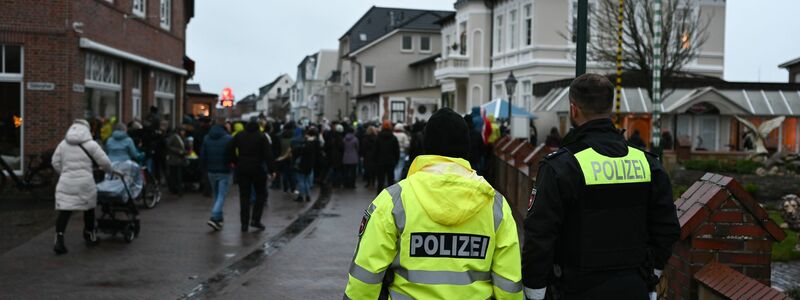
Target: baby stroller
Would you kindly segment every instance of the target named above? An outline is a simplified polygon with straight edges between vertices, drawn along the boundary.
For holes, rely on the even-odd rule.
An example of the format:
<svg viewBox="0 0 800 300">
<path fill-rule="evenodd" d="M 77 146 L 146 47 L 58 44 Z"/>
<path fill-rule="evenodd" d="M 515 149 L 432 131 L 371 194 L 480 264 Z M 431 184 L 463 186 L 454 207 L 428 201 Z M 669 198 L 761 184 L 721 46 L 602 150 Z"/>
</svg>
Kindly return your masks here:
<svg viewBox="0 0 800 300">
<path fill-rule="evenodd" d="M 137 198 L 142 191 L 143 183 L 140 167 L 131 160 L 112 163 L 113 172 L 106 175 L 105 180 L 97 184 L 97 198 L 102 211 L 101 215 L 98 219 L 98 231 L 108 234 L 115 235 L 118 233 L 122 233 L 124 240 L 129 243 L 133 241 L 138 235 L 140 230 L 140 223 L 138 217 L 139 212 L 133 200 Z"/>
</svg>

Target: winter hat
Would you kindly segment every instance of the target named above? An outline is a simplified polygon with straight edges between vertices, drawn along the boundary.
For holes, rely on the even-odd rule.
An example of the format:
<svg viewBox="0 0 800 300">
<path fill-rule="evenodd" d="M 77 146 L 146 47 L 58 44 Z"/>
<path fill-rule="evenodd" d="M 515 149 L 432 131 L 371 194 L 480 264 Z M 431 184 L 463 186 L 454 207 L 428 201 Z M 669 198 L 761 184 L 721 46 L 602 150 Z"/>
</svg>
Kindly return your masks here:
<svg viewBox="0 0 800 300">
<path fill-rule="evenodd" d="M 399 123 L 394 126 L 394 131 L 404 131 L 404 125 L 401 123 Z"/>
<path fill-rule="evenodd" d="M 86 126 L 87 128 L 91 128 L 89 122 L 84 119 L 75 119 L 73 122 L 73 124 L 80 124 Z"/>
<path fill-rule="evenodd" d="M 463 117 L 449 108 L 441 108 L 430 117 L 424 130 L 423 146 L 426 154 L 437 155 L 458 158 L 469 159 L 469 130 Z"/>
<path fill-rule="evenodd" d="M 387 120 L 384 120 L 382 124 L 382 129 L 387 130 L 392 130 L 392 126 L 391 121 Z"/>
<path fill-rule="evenodd" d="M 335 131 L 338 133 L 340 133 L 344 132 L 344 127 L 340 124 L 336 124 L 335 127 Z"/>
</svg>

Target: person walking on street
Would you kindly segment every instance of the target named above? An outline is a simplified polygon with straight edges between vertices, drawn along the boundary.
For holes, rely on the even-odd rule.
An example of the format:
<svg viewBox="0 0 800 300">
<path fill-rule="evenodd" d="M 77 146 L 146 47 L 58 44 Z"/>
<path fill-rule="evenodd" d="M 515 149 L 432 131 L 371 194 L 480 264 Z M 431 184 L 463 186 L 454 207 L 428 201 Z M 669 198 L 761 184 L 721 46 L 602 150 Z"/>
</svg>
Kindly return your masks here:
<svg viewBox="0 0 800 300">
<path fill-rule="evenodd" d="M 55 196 L 55 208 L 58 212 L 56 224 L 56 235 L 55 244 L 53 249 L 56 254 L 64 254 L 68 252 L 64 244 L 64 233 L 71 215 L 73 211 L 83 211 L 84 227 L 83 236 L 88 245 L 93 245 L 97 243 L 94 211 L 97 203 L 96 192 L 96 186 L 92 170 L 95 164 L 106 172 L 111 172 L 111 162 L 98 143 L 93 140 L 89 123 L 85 120 L 79 119 L 74 121 L 68 130 L 64 139 L 58 145 L 52 157 L 52 166 L 59 175 Z"/>
<path fill-rule="evenodd" d="M 552 127 L 550 132 L 546 139 L 545 143 L 547 147 L 552 148 L 556 148 L 560 147 L 561 143 L 561 137 L 559 133 L 557 128 L 553 127 Z"/>
<path fill-rule="evenodd" d="M 114 130 L 111 135 L 111 136 L 106 142 L 106 147 L 107 155 L 111 162 L 115 162 L 131 160 L 138 163 L 141 155 L 139 151 L 138 151 L 132 138 L 130 138 L 126 132 L 126 126 L 122 123 L 118 123 L 114 126 Z"/>
<path fill-rule="evenodd" d="M 234 136 L 229 144 L 228 154 L 231 155 L 239 185 L 240 213 L 241 228 L 242 232 L 247 232 L 251 226 L 263 231 L 266 227 L 261 223 L 261 219 L 267 195 L 266 188 L 268 173 L 276 170 L 267 138 L 260 132 L 258 122 L 250 121 L 245 125 L 245 129 Z M 252 216 L 251 212 L 251 195 L 254 191 L 256 200 L 252 205 Z"/>
<path fill-rule="evenodd" d="M 400 146 L 396 137 L 392 132 L 392 126 L 390 121 L 385 120 L 379 133 L 376 140 L 374 152 L 374 160 L 377 182 L 377 192 L 378 194 L 387 186 L 393 185 L 395 181 L 394 174 L 394 170 L 400 158 Z"/>
<path fill-rule="evenodd" d="M 317 166 L 319 157 L 322 151 L 318 135 L 320 134 L 315 126 L 308 126 L 305 131 L 304 135 L 299 136 L 292 141 L 291 149 L 293 160 L 293 165 L 299 193 L 296 202 L 301 202 L 303 201 L 310 202 L 310 191 L 313 185 L 314 179 L 314 172 Z"/>
<path fill-rule="evenodd" d="M 168 169 L 167 180 L 170 192 L 182 196 L 183 192 L 183 169 L 186 165 L 186 147 L 184 142 L 185 132 L 184 128 L 177 128 L 170 133 L 166 140 L 166 160 Z"/>
<path fill-rule="evenodd" d="M 358 154 L 359 146 L 358 140 L 354 134 L 352 129 L 349 127 L 345 130 L 346 132 L 345 136 L 343 139 L 343 144 L 344 150 L 342 162 L 343 163 L 344 183 L 344 187 L 352 189 L 355 188 L 356 170 L 358 164 L 359 158 Z"/>
<path fill-rule="evenodd" d="M 469 151 L 469 132 L 463 117 L 448 108 L 442 108 L 431 116 L 425 129 L 424 138 L 425 155 L 418 156 L 412 163 L 407 178 L 383 190 L 368 207 L 362 219 L 358 234 L 359 240 L 350 269 L 344 299 L 385 299 L 387 295 L 394 299 L 522 299 L 519 238 L 515 221 L 510 207 L 502 195 L 472 169 L 466 159 Z"/>
<path fill-rule="evenodd" d="M 213 125 L 210 129 L 208 133 L 204 138 L 203 145 L 200 149 L 200 162 L 207 171 L 207 175 L 211 190 L 211 194 L 215 199 L 211 212 L 211 216 L 207 224 L 216 231 L 221 230 L 223 225 L 224 219 L 223 208 L 227 195 L 231 178 L 230 160 L 231 156 L 227 151 L 230 150 L 229 145 L 232 138 L 221 125 Z"/>
<path fill-rule="evenodd" d="M 399 123 L 394 126 L 394 131 L 393 133 L 397 140 L 399 144 L 399 158 L 395 167 L 393 176 L 395 180 L 399 180 L 405 177 L 405 174 L 401 174 L 405 166 L 409 151 L 410 145 L 410 139 L 405 130 L 405 124 Z"/>
<path fill-rule="evenodd" d="M 574 128 L 564 139 L 561 148 L 545 157 L 540 164 L 536 185 L 531 194 L 525 228 L 522 269 L 525 292 L 528 299 L 544 299 L 546 294 L 559 299 L 646 299 L 655 286 L 680 232 L 670 181 L 657 156 L 629 145 L 611 120 L 611 109 L 614 97 L 614 87 L 606 77 L 598 74 L 584 74 L 574 80 L 569 88 L 570 118 Z"/>
<path fill-rule="evenodd" d="M 365 188 L 371 188 L 376 180 L 375 172 L 375 148 L 377 136 L 377 131 L 376 127 L 369 125 L 366 130 L 366 133 L 359 143 L 360 154 L 364 168 L 364 172 Z"/>
<path fill-rule="evenodd" d="M 293 193 L 296 189 L 296 181 L 294 172 L 294 168 L 292 163 L 291 142 L 294 137 L 294 122 L 290 122 L 285 124 L 280 136 L 280 151 L 281 153 L 276 160 L 277 165 L 279 169 L 281 185 L 283 192 L 288 193 Z"/>
<path fill-rule="evenodd" d="M 343 160 L 344 148 L 343 141 L 344 127 L 340 124 L 334 124 L 332 131 L 329 131 L 327 136 L 325 136 L 325 142 L 324 146 L 327 156 L 329 169 L 327 182 L 331 184 L 332 187 L 337 188 L 343 185 Z"/>
</svg>

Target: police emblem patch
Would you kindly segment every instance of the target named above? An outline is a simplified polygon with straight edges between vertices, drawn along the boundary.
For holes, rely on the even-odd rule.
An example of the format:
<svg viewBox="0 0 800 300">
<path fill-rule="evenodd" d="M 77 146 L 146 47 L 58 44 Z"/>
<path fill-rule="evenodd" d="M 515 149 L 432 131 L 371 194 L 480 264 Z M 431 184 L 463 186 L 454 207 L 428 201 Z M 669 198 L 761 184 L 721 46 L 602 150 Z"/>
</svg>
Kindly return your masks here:
<svg viewBox="0 0 800 300">
<path fill-rule="evenodd" d="M 359 226 L 358 235 L 360 237 L 362 236 L 365 230 L 371 215 L 370 214 L 369 212 L 365 211 L 364 216 L 363 216 Z"/>
<path fill-rule="evenodd" d="M 532 207 L 533 203 L 535 200 L 536 195 L 537 191 L 538 190 L 534 187 L 531 192 L 530 196 L 529 197 L 528 210 L 529 212 Z"/>
</svg>

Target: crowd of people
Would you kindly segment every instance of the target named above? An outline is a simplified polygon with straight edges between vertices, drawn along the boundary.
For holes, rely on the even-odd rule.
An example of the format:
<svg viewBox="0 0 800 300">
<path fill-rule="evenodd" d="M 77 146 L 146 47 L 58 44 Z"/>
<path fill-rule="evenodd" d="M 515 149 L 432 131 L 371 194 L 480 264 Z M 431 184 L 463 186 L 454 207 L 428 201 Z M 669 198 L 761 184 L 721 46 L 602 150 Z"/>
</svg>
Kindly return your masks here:
<svg viewBox="0 0 800 300">
<path fill-rule="evenodd" d="M 143 119 L 137 119 L 125 124 L 113 117 L 104 119 L 76 120 L 57 154 L 62 156 L 66 150 L 72 156 L 82 155 L 78 160 L 79 168 L 98 168 L 93 161 L 101 162 L 99 168 L 110 172 L 110 162 L 130 160 L 145 167 L 157 184 L 165 183 L 170 193 L 180 196 L 188 189 L 196 190 L 206 196 L 214 199 L 208 224 L 215 230 L 221 230 L 224 222 L 223 209 L 231 183 L 239 186 L 241 230 L 247 231 L 251 228 L 264 230 L 261 219 L 270 189 L 283 192 L 299 203 L 310 202 L 314 187 L 328 186 L 332 188 L 354 189 L 359 181 L 367 188 L 379 193 L 385 188 L 404 178 L 415 158 L 423 153 L 425 121 L 418 121 L 408 126 L 404 123 L 391 121 L 359 123 L 348 120 L 312 122 L 270 122 L 263 117 L 244 121 L 214 120 L 207 117 L 184 116 L 179 124 L 173 126 L 167 118 L 160 115 L 156 107 L 151 107 L 149 115 Z M 469 163 L 483 176 L 491 142 L 499 138 L 501 129 L 492 119 L 473 113 L 464 117 L 470 131 Z M 64 253 L 63 232 L 72 210 L 86 211 L 85 239 L 96 243 L 94 219 L 90 214 L 96 204 L 74 209 L 61 200 L 67 209 L 58 220 L 56 253 Z M 87 181 L 86 188 L 71 195 L 57 195 L 57 199 L 75 199 L 96 201 L 96 196 L 88 192 L 92 183 Z M 82 147 L 87 148 L 92 159 L 81 151 Z M 76 132 L 80 132 L 80 141 L 75 140 Z M 72 173 L 66 177 L 81 177 Z"/>
</svg>

